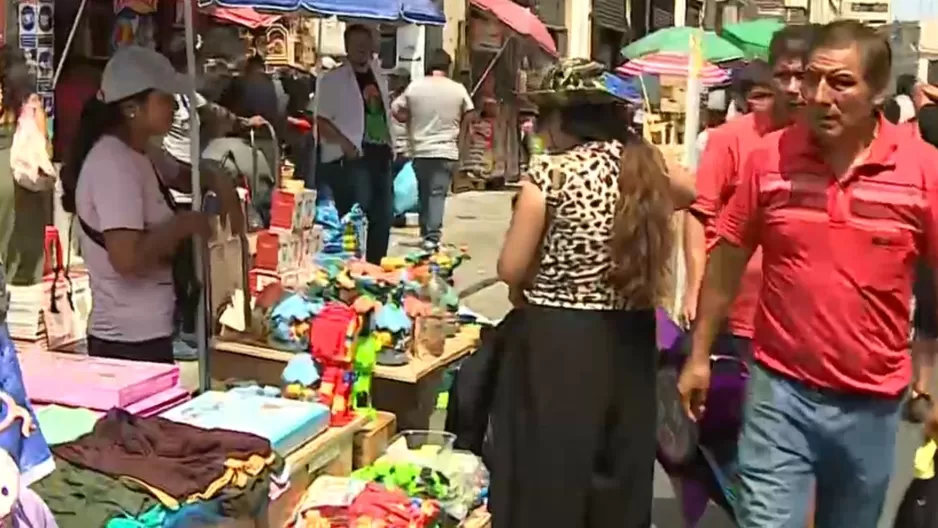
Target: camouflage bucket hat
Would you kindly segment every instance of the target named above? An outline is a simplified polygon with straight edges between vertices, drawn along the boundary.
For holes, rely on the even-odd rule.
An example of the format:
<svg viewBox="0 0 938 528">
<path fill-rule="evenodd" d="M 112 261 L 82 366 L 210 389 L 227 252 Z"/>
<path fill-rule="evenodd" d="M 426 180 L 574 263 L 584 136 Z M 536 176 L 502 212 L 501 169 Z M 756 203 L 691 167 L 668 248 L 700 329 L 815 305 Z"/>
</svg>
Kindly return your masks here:
<svg viewBox="0 0 938 528">
<path fill-rule="evenodd" d="M 567 106 L 583 104 L 627 103 L 627 83 L 622 79 L 608 72 L 605 66 L 600 63 L 584 59 L 564 59 L 546 69 L 538 89 L 525 92 L 523 96 L 538 106 Z"/>
</svg>

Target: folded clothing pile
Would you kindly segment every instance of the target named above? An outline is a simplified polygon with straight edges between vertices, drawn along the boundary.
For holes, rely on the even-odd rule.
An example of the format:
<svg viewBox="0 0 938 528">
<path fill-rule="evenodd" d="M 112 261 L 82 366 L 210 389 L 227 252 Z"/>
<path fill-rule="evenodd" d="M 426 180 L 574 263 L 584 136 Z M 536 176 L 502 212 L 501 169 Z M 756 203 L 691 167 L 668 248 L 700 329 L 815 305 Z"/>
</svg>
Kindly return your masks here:
<svg viewBox="0 0 938 528">
<path fill-rule="evenodd" d="M 232 518 L 253 516 L 266 506 L 271 474 L 278 474 L 283 463 L 275 454 L 268 440 L 252 434 L 218 429 L 207 430 L 157 417 L 138 417 L 120 409 L 113 409 L 96 423 L 90 433 L 53 448 L 58 470 L 32 487 L 48 504 L 62 528 L 120 527 L 137 518 L 138 526 L 146 526 L 158 518 L 163 526 L 175 525 L 184 526 L 186 522 L 171 520 L 195 515 Z"/>
</svg>

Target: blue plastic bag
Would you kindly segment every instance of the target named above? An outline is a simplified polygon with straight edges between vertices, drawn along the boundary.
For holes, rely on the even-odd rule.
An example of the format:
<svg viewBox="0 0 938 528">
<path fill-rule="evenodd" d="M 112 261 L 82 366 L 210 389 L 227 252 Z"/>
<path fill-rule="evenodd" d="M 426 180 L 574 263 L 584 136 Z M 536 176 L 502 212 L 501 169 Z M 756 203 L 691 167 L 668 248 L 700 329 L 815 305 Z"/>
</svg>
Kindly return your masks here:
<svg viewBox="0 0 938 528">
<path fill-rule="evenodd" d="M 0 448 L 6 450 L 19 467 L 22 483 L 27 486 L 46 476 L 54 470 L 54 461 L 48 445 L 41 432 L 38 421 L 27 397 L 21 371 L 13 342 L 9 335 L 7 327 L 4 322 L 0 327 L 0 390 L 10 395 L 17 405 L 27 410 L 31 417 L 35 428 L 27 438 L 22 435 L 21 423 L 18 419 L 8 428 L 0 433 Z M 4 408 L 0 410 L 0 419 L 6 416 L 10 409 Z"/>
<path fill-rule="evenodd" d="M 413 167 L 413 162 L 407 162 L 396 176 L 393 183 L 394 189 L 394 215 L 399 216 L 407 213 L 419 211 L 418 188 L 416 174 Z"/>
</svg>

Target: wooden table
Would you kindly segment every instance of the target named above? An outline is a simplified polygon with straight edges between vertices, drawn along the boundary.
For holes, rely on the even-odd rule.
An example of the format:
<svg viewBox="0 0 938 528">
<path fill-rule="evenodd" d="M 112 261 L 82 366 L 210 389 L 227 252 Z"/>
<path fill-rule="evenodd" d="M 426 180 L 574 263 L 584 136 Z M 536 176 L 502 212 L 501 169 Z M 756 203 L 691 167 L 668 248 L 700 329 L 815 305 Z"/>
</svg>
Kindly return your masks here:
<svg viewBox="0 0 938 528">
<path fill-rule="evenodd" d="M 464 325 L 454 337 L 447 339 L 444 353 L 438 358 L 412 358 L 408 365 L 397 367 L 377 366 L 374 372 L 373 396 L 376 408 L 393 413 L 397 416 L 399 430 L 429 428 L 429 421 L 436 404 L 436 395 L 446 367 L 472 353 L 477 346 L 480 329 L 477 325 Z M 295 353 L 281 351 L 252 342 L 220 338 L 215 340 L 211 352 L 211 367 L 213 378 L 223 380 L 231 379 L 254 380 L 263 384 L 280 385 L 282 372 L 287 362 L 294 357 Z"/>
<path fill-rule="evenodd" d="M 342 427 L 332 427 L 309 442 L 300 446 L 286 457 L 285 463 L 290 475 L 290 486 L 285 492 L 268 506 L 267 522 L 270 528 L 280 528 L 287 522 L 309 485 L 320 475 L 348 476 L 352 473 L 353 443 L 355 434 L 366 425 L 368 419 L 360 417 Z"/>
</svg>

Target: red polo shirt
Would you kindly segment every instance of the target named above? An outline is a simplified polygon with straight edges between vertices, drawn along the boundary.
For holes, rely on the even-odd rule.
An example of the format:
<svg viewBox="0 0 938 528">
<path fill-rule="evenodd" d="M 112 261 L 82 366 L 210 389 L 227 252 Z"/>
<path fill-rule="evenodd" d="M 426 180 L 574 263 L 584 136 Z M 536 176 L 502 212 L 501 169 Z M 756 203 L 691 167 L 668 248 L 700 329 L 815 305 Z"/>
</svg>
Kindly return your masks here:
<svg viewBox="0 0 938 528">
<path fill-rule="evenodd" d="M 737 189 L 744 161 L 760 143 L 762 137 L 769 132 L 768 128 L 759 126 L 753 114 L 747 114 L 718 127 L 710 131 L 706 147 L 698 165 L 696 180 L 697 198 L 690 208 L 704 222 L 707 250 L 711 250 L 717 243 L 717 219 Z M 762 279 L 762 251 L 757 248 L 749 262 L 741 281 L 739 292 L 728 316 L 727 325 L 729 331 L 736 336 L 751 338 L 753 334 L 753 320 L 758 302 Z"/>
<path fill-rule="evenodd" d="M 754 350 L 756 360 L 769 369 L 814 387 L 896 397 L 910 383 L 911 369 L 908 341 L 911 289 L 915 263 L 921 254 L 935 267 L 938 262 L 938 151 L 882 119 L 867 160 L 838 181 L 824 162 L 804 125 L 796 124 L 766 136 L 758 150 L 749 157 L 740 185 L 719 221 L 718 235 L 737 246 L 763 249 L 763 288 L 755 321 Z"/>
</svg>

